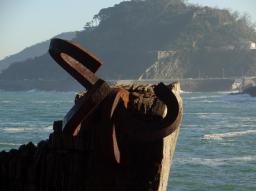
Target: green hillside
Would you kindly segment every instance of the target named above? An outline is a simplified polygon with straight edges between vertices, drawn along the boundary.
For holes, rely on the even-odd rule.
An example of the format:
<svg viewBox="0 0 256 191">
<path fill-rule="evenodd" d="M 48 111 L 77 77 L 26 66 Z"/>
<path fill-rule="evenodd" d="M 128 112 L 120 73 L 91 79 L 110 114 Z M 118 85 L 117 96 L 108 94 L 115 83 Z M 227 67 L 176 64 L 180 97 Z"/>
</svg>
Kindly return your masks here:
<svg viewBox="0 0 256 191">
<path fill-rule="evenodd" d="M 153 77 L 157 78 L 198 77 L 199 74 L 205 77 L 220 77 L 225 71 L 225 76 L 239 76 L 243 74 L 252 75 L 256 74 L 256 50 L 253 50 L 253 42 L 256 42 L 256 34 L 255 29 L 245 16 L 240 16 L 236 13 L 231 13 L 227 10 L 222 10 L 214 8 L 197 6 L 188 4 L 181 0 L 134 0 L 132 1 L 125 1 L 112 7 L 103 9 L 97 14 L 91 22 L 85 24 L 84 30 L 80 32 L 74 40 L 82 44 L 84 47 L 92 52 L 104 62 L 104 66 L 100 69 L 99 74 L 106 79 L 137 78 L 142 75 L 147 78 Z M 48 56 L 44 55 L 34 59 L 14 64 L 0 75 L 0 79 L 12 80 L 15 75 L 15 80 L 22 79 L 47 79 L 49 78 L 58 80 L 67 78 L 63 70 L 58 70 L 56 65 Z M 174 55 L 169 56 L 157 60 L 158 51 L 175 51 Z"/>
</svg>

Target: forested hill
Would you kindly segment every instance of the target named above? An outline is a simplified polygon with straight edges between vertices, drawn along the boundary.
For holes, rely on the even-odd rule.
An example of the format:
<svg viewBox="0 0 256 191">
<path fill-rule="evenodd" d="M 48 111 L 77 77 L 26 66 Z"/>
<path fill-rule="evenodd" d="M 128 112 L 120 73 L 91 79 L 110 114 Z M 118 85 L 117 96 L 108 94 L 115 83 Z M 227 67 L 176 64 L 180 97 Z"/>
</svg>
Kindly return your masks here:
<svg viewBox="0 0 256 191">
<path fill-rule="evenodd" d="M 218 77 L 223 70 L 227 76 L 237 76 L 242 74 L 256 74 L 256 69 L 255 50 L 253 50 L 253 42 L 256 42 L 256 34 L 255 29 L 247 18 L 236 13 L 232 13 L 227 10 L 223 10 L 207 7 L 201 7 L 194 5 L 188 4 L 181 0 L 135 0 L 131 1 L 125 1 L 112 7 L 103 9 L 97 14 L 91 22 L 85 24 L 84 30 L 80 32 L 74 40 L 81 43 L 84 47 L 92 52 L 105 63 L 98 73 L 106 79 L 137 78 L 143 73 L 147 77 L 167 77 L 169 78 L 178 74 L 178 77 L 194 77 L 198 76 L 198 70 L 203 75 L 211 77 Z M 34 59 L 12 65 L 0 77 L 0 79 L 5 79 L 12 80 L 14 75 L 16 80 L 21 79 L 45 79 L 49 78 L 49 71 L 52 79 L 60 80 L 66 78 L 65 72 L 54 68 L 59 68 L 51 65 L 56 65 L 48 56 L 44 55 Z M 161 62 L 157 62 L 157 51 L 175 51 L 174 55 L 165 57 Z M 170 69 L 166 71 L 166 65 L 170 65 Z M 146 69 L 149 73 L 145 74 Z M 175 67 L 171 67 L 174 63 Z"/>
</svg>

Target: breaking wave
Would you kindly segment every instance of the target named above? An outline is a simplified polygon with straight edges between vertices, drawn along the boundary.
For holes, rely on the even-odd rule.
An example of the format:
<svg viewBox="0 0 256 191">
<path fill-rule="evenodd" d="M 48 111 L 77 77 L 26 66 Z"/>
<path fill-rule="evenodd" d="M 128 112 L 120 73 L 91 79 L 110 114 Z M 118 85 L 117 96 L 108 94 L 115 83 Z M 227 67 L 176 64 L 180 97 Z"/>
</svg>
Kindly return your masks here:
<svg viewBox="0 0 256 191">
<path fill-rule="evenodd" d="M 53 128 L 51 124 L 50 126 L 42 127 L 12 127 L 0 129 L 3 131 L 7 133 L 11 133 L 9 134 L 16 133 L 32 132 L 51 132 Z"/>
<path fill-rule="evenodd" d="M 50 126 L 44 127 L 43 130 L 47 132 L 49 132 L 53 130 L 53 126 L 51 124 Z"/>
<path fill-rule="evenodd" d="M 180 158 L 174 159 L 179 163 L 184 164 L 197 165 L 201 165 L 205 166 L 214 167 L 225 165 L 242 164 L 240 163 L 252 162 L 256 161 L 256 155 L 251 155 L 247 156 L 238 157 L 224 158 L 220 158 L 210 159 L 200 158 L 196 158 L 178 159 Z"/>
<path fill-rule="evenodd" d="M 7 128 L 1 129 L 4 131 L 8 133 L 16 133 L 23 132 L 27 130 L 27 128 L 19 127 L 9 127 L 11 128 Z"/>
<path fill-rule="evenodd" d="M 236 137 L 248 135 L 256 134 L 256 130 L 246 130 L 248 131 L 232 132 L 223 133 L 215 134 L 208 134 L 204 135 L 202 139 L 208 140 L 213 139 L 220 139 L 232 137 Z"/>
<path fill-rule="evenodd" d="M 0 142 L 0 146 L 20 146 L 22 144 L 12 143 L 4 142 Z"/>
<path fill-rule="evenodd" d="M 6 100 L 1 100 L 0 103 L 5 103 L 3 104 L 10 103 L 14 103 L 16 101 Z"/>
</svg>

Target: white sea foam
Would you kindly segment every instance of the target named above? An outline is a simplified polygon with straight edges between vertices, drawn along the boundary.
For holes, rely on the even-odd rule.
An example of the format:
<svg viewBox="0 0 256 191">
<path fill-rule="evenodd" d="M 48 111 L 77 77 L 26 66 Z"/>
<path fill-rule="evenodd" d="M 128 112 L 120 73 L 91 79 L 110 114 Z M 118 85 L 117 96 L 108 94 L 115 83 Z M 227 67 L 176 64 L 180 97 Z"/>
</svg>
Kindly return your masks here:
<svg viewBox="0 0 256 191">
<path fill-rule="evenodd" d="M 194 92 L 180 90 L 180 93 L 183 94 L 189 94 Z"/>
<path fill-rule="evenodd" d="M 209 100 L 201 100 L 200 103 L 215 103 L 219 101 Z"/>
<path fill-rule="evenodd" d="M 44 132 L 48 132 L 52 131 L 53 127 L 52 125 L 48 125 L 50 126 L 42 127 L 34 127 L 36 126 L 28 127 L 14 127 L 2 128 L 1 130 L 7 133 L 15 133 L 30 132 L 39 132 L 37 131 Z"/>
<path fill-rule="evenodd" d="M 28 93 L 32 93 L 37 92 L 37 89 L 32 89 L 25 91 Z"/>
<path fill-rule="evenodd" d="M 70 93 L 75 94 L 78 92 L 76 91 L 71 91 L 73 90 L 69 91 L 63 91 L 49 90 L 42 90 L 36 89 L 33 89 L 25 91 L 22 92 L 29 93 L 48 93 L 46 94 L 53 93 L 61 93 L 65 94 Z"/>
<path fill-rule="evenodd" d="M 17 127 L 13 128 L 15 127 L 9 127 L 11 128 L 7 128 L 1 129 L 4 131 L 8 133 L 17 133 L 26 131 L 26 128 L 21 127 Z"/>
<path fill-rule="evenodd" d="M 215 158 L 211 159 L 203 158 L 196 158 L 178 159 L 180 158 L 174 159 L 179 163 L 184 164 L 201 165 L 205 166 L 214 167 L 225 165 L 231 165 L 245 163 L 251 162 L 255 162 L 256 160 L 256 155 L 250 155 L 246 156 L 237 157 L 225 158 Z"/>
<path fill-rule="evenodd" d="M 13 103 L 15 101 L 5 100 L 1 100 L 0 102 L 3 103 Z"/>
<path fill-rule="evenodd" d="M 189 97 L 186 99 L 193 100 L 200 100 L 200 101 L 204 99 L 208 99 L 215 98 L 223 97 L 223 95 L 219 94 L 221 95 L 205 95 L 197 96 Z"/>
<path fill-rule="evenodd" d="M 197 96 L 193 97 L 190 97 L 186 99 L 192 100 L 196 100 L 207 99 L 209 97 L 205 96 Z"/>
<path fill-rule="evenodd" d="M 35 104 L 45 104 L 49 103 L 49 102 L 45 100 L 46 101 L 41 101 L 37 100 L 39 101 L 33 101 L 30 103 Z"/>
<path fill-rule="evenodd" d="M 256 134 L 256 130 L 245 130 L 247 131 L 231 132 L 224 133 L 214 134 L 208 134 L 204 135 L 202 139 L 207 139 L 205 140 L 214 139 L 221 139 L 231 137 L 236 137 L 248 135 Z"/>
<path fill-rule="evenodd" d="M 234 90 L 230 91 L 219 91 L 216 93 L 224 95 L 228 95 L 234 93 L 232 94 L 239 93 L 239 91 L 237 90 Z"/>
<path fill-rule="evenodd" d="M 44 127 L 43 130 L 47 132 L 49 132 L 53 130 L 53 126 L 51 124 L 50 126 Z"/>
<path fill-rule="evenodd" d="M 0 145 L 3 146 L 20 146 L 21 144 L 14 143 L 4 142 L 0 142 Z"/>
</svg>

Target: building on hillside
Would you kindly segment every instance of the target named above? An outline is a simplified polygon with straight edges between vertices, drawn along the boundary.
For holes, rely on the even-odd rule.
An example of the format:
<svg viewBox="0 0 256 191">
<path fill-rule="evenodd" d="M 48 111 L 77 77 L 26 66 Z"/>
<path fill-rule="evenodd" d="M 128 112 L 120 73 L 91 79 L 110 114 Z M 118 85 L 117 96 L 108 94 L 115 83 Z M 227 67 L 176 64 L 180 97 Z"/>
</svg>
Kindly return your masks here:
<svg viewBox="0 0 256 191">
<path fill-rule="evenodd" d="M 157 51 L 157 60 L 160 60 L 165 59 L 176 54 L 176 51 L 172 51 L 168 50 L 170 51 Z"/>
<path fill-rule="evenodd" d="M 247 41 L 245 42 L 240 45 L 240 49 L 248 49 L 255 50 L 256 48 L 256 43 L 252 41 Z"/>
<path fill-rule="evenodd" d="M 251 41 L 250 40 L 249 48 L 252 49 L 256 49 L 256 43 Z"/>
</svg>

